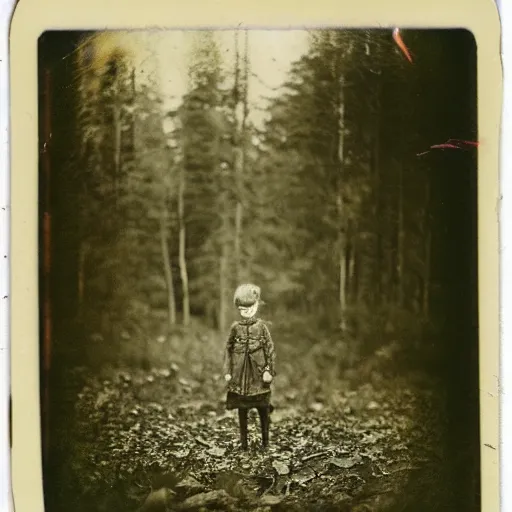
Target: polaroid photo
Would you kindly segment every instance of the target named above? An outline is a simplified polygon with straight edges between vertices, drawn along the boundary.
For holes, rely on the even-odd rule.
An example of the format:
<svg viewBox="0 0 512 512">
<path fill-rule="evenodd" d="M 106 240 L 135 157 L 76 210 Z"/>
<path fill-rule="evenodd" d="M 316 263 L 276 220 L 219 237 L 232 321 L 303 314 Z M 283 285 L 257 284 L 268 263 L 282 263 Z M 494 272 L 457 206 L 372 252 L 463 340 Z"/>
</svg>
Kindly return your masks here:
<svg viewBox="0 0 512 512">
<path fill-rule="evenodd" d="M 231 0 L 74 2 L 21 0 L 15 11 L 10 31 L 12 191 L 12 480 L 16 512 L 205 511 L 413 511 L 496 512 L 499 508 L 499 324 L 498 163 L 502 88 L 499 15 L 493 1 L 435 0 L 415 4 L 392 0 L 239 3 Z"/>
</svg>

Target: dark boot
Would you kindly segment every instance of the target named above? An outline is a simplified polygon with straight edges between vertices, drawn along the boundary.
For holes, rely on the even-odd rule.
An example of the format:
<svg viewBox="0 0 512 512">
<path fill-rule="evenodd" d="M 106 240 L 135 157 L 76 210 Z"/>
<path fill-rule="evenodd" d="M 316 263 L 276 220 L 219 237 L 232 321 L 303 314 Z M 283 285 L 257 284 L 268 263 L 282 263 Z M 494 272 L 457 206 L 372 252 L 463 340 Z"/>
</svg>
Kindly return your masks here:
<svg viewBox="0 0 512 512">
<path fill-rule="evenodd" d="M 269 442 L 269 425 L 270 421 L 269 412 L 269 407 L 263 407 L 258 409 L 258 413 L 259 413 L 261 429 L 262 437 L 262 445 L 263 449 L 267 449 Z"/>
<path fill-rule="evenodd" d="M 248 410 L 244 408 L 238 409 L 240 432 L 240 436 L 241 446 L 242 450 L 248 450 Z"/>
</svg>

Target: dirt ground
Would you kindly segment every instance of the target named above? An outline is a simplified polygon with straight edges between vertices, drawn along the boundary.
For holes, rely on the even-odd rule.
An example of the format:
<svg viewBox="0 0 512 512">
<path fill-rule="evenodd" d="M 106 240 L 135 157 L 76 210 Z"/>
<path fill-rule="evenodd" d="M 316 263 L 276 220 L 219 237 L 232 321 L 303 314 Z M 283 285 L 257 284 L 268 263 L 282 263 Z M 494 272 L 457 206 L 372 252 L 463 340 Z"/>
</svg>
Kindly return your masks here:
<svg viewBox="0 0 512 512">
<path fill-rule="evenodd" d="M 143 369 L 108 367 L 94 375 L 87 367 L 69 368 L 65 394 L 74 414 L 55 427 L 54 434 L 62 440 L 60 462 L 52 474 L 51 511 L 72 510 L 79 512 L 214 510 L 239 511 L 324 510 L 357 511 L 440 510 L 431 487 L 443 485 L 441 444 L 436 437 L 436 409 L 432 389 L 410 385 L 402 378 L 382 380 L 378 386 L 370 382 L 329 381 L 329 386 L 311 388 L 311 380 L 289 374 L 294 365 L 284 366 L 274 393 L 274 411 L 271 416 L 271 445 L 267 451 L 260 450 L 260 434 L 256 410 L 250 417 L 250 450 L 240 451 L 236 411 L 226 412 L 224 406 L 224 383 L 217 366 L 206 363 L 211 350 L 206 346 L 193 357 L 186 353 L 158 367 Z M 305 382 L 301 389 L 296 382 Z"/>
</svg>

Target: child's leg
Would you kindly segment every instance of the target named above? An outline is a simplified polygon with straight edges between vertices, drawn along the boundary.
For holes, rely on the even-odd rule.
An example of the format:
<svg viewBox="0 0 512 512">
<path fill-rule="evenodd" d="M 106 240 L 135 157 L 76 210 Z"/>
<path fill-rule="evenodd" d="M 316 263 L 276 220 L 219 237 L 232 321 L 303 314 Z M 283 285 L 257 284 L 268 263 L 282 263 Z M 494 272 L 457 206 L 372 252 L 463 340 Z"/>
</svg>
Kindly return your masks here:
<svg viewBox="0 0 512 512">
<path fill-rule="evenodd" d="M 269 424 L 270 422 L 269 407 L 261 407 L 257 409 L 259 414 L 262 434 L 262 443 L 263 447 L 267 447 L 269 442 Z"/>
<path fill-rule="evenodd" d="M 248 408 L 239 408 L 238 410 L 240 430 L 240 437 L 242 449 L 247 449 L 248 445 Z"/>
</svg>

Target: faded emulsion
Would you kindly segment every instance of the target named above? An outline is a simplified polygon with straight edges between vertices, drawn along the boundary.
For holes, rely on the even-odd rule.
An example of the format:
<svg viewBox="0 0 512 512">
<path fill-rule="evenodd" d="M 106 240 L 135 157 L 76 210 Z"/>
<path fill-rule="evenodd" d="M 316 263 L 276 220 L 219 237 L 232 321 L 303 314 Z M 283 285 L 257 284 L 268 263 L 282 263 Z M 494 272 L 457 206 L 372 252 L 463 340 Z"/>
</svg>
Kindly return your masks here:
<svg viewBox="0 0 512 512">
<path fill-rule="evenodd" d="M 106 510 L 267 510 L 480 511 L 477 244 L 477 150 L 476 43 L 465 30 L 398 30 L 366 30 L 147 32 L 46 32 L 39 38 L 40 269 L 41 395 L 45 502 L 48 512 Z M 240 302 L 239 284 L 258 291 L 257 298 Z"/>
</svg>

